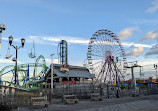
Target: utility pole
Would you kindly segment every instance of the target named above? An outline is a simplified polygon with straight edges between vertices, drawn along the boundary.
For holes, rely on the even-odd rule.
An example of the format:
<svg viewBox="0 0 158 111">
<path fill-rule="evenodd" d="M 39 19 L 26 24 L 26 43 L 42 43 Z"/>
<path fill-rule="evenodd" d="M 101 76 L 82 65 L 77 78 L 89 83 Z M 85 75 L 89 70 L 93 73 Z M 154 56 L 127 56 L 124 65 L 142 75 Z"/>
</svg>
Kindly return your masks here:
<svg viewBox="0 0 158 111">
<path fill-rule="evenodd" d="M 154 64 L 154 67 L 156 71 L 156 82 L 158 82 L 157 79 L 157 73 L 158 65 Z"/>
<path fill-rule="evenodd" d="M 53 94 L 53 58 L 54 54 L 49 55 L 51 56 L 51 98 Z"/>
</svg>

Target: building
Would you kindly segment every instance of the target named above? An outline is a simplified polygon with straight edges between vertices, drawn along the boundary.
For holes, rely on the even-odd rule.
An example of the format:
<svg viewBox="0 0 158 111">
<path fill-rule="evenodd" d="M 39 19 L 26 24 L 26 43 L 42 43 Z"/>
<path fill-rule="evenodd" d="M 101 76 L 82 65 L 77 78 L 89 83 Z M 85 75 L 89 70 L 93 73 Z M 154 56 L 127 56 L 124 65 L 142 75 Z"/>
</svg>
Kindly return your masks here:
<svg viewBox="0 0 158 111">
<path fill-rule="evenodd" d="M 63 71 L 62 66 L 63 65 L 57 64 L 53 64 L 53 76 L 54 86 L 57 85 L 71 84 L 84 83 L 92 83 L 94 78 L 95 77 L 91 74 L 90 74 L 89 70 L 85 67 L 81 66 L 75 66 L 71 65 L 66 68 L 68 70 Z M 51 67 L 47 72 L 44 78 L 45 86 L 45 88 L 50 88 L 51 86 Z"/>
</svg>

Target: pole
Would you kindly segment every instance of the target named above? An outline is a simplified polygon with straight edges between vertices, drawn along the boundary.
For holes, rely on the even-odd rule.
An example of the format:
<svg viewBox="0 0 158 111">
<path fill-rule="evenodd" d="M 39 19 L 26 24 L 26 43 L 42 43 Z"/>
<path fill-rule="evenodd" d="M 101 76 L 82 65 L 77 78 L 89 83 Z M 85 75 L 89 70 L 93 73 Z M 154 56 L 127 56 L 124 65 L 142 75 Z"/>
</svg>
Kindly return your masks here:
<svg viewBox="0 0 158 111">
<path fill-rule="evenodd" d="M 132 88 L 136 89 L 135 88 L 135 84 L 134 77 L 133 68 L 135 67 L 131 67 L 132 79 Z"/>
<path fill-rule="evenodd" d="M 157 81 L 157 67 L 156 69 L 156 83 Z"/>
<path fill-rule="evenodd" d="M 116 77 L 116 82 L 117 88 L 116 86 L 117 90 L 116 98 L 119 98 L 119 94 L 118 89 L 119 91 L 118 80 L 118 76 L 116 68 L 116 63 L 114 63 L 115 65 Z"/>
<path fill-rule="evenodd" d="M 2 30 L 4 29 L 1 29 L 1 33 L 0 40 L 0 49 L 1 51 L 1 47 L 2 39 Z"/>
<path fill-rule="evenodd" d="M 154 64 L 154 66 L 156 73 L 156 83 L 157 81 L 157 71 L 158 65 Z"/>
<path fill-rule="evenodd" d="M 156 65 L 156 83 L 157 81 L 157 71 L 158 65 Z"/>
<path fill-rule="evenodd" d="M 118 79 L 118 75 L 116 67 L 117 67 L 116 64 L 117 63 L 113 61 L 113 63 L 116 73 L 116 98 L 119 98 L 119 90 Z"/>
<path fill-rule="evenodd" d="M 16 45 L 16 57 L 15 70 L 15 86 L 17 86 L 17 51 L 18 49 Z"/>
<path fill-rule="evenodd" d="M 53 95 L 53 55 L 55 54 L 51 54 L 51 95 Z"/>
</svg>

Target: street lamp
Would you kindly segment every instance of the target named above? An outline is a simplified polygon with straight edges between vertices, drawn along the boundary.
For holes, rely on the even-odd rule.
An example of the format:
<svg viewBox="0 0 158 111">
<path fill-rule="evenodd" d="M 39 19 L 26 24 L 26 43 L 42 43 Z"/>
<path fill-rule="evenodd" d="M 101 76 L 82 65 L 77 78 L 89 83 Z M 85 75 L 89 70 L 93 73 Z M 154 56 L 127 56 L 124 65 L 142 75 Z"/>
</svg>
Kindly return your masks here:
<svg viewBox="0 0 158 111">
<path fill-rule="evenodd" d="M 19 48 L 24 47 L 25 41 L 25 39 L 23 37 L 21 40 L 21 46 L 17 47 L 19 46 L 16 46 L 12 45 L 13 39 L 13 37 L 11 35 L 9 38 L 9 42 L 10 46 L 14 47 L 15 50 L 16 48 L 16 52 L 15 65 L 15 87 L 17 84 L 17 53 L 18 49 L 21 49 Z"/>
<path fill-rule="evenodd" d="M 7 29 L 6 28 L 6 25 L 4 24 L 0 24 L 0 51 L 1 49 L 2 37 L 3 30 Z M 1 83 L 1 74 L 0 76 L 0 85 Z"/>
<path fill-rule="evenodd" d="M 154 64 L 154 67 L 156 71 L 156 83 L 157 81 L 157 73 L 158 65 Z"/>
<path fill-rule="evenodd" d="M 5 29 L 6 29 L 6 25 L 4 24 L 0 24 L 0 31 L 1 35 L 0 40 L 0 51 L 1 49 L 2 38 L 2 34 Z"/>
</svg>

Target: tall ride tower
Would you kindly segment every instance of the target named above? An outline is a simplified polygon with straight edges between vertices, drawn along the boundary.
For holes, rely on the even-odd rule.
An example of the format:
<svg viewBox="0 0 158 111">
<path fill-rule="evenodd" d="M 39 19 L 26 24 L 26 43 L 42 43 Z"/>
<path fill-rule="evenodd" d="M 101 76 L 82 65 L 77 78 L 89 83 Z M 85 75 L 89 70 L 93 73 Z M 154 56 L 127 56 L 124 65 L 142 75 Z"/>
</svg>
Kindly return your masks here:
<svg viewBox="0 0 158 111">
<path fill-rule="evenodd" d="M 59 43 L 59 50 L 60 48 L 59 55 L 59 60 L 61 65 L 66 66 L 68 65 L 68 61 L 67 52 L 68 48 L 67 47 L 67 42 L 65 40 L 61 40 Z"/>
<path fill-rule="evenodd" d="M 61 65 L 61 71 L 63 72 L 68 71 L 68 49 L 67 42 L 65 40 L 61 40 L 58 45 L 58 51 L 59 61 Z"/>
</svg>

